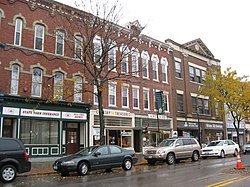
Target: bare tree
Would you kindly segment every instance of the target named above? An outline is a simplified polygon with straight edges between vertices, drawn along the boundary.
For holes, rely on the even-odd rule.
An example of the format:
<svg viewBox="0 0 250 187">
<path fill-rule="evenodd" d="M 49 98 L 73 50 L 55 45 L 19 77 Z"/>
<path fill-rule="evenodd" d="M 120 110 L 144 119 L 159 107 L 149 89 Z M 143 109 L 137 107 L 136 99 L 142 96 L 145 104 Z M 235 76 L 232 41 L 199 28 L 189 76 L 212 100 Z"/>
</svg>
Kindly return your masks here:
<svg viewBox="0 0 250 187">
<path fill-rule="evenodd" d="M 77 8 L 72 10 L 63 16 L 59 20 L 67 32 L 68 37 L 65 41 L 67 47 L 71 49 L 72 53 L 77 60 L 72 60 L 66 63 L 70 64 L 75 63 L 80 63 L 83 65 L 83 69 L 85 73 L 85 77 L 90 86 L 87 91 L 90 92 L 96 96 L 98 100 L 98 106 L 100 125 L 100 143 L 105 144 L 104 130 L 105 130 L 104 118 L 103 99 L 104 92 L 107 90 L 110 82 L 119 81 L 129 81 L 132 74 L 138 73 L 138 68 L 128 67 L 128 55 L 137 51 L 133 51 L 132 46 L 135 47 L 138 42 L 138 38 L 143 28 L 136 21 L 135 24 L 131 24 L 131 28 L 123 27 L 119 26 L 118 23 L 120 19 L 121 9 L 117 0 L 111 4 L 109 1 L 88 1 L 83 0 L 79 3 L 75 3 Z M 62 11 L 66 12 L 63 6 Z"/>
</svg>

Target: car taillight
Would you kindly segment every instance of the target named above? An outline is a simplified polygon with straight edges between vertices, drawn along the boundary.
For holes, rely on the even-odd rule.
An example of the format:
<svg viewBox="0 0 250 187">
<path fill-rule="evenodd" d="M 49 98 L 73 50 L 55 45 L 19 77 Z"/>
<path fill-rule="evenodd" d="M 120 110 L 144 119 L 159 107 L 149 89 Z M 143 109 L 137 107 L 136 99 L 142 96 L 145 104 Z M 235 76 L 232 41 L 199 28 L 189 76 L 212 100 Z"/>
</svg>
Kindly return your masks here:
<svg viewBox="0 0 250 187">
<path fill-rule="evenodd" d="M 24 157 L 27 162 L 29 158 L 28 159 L 28 155 L 27 152 L 24 152 Z"/>
</svg>

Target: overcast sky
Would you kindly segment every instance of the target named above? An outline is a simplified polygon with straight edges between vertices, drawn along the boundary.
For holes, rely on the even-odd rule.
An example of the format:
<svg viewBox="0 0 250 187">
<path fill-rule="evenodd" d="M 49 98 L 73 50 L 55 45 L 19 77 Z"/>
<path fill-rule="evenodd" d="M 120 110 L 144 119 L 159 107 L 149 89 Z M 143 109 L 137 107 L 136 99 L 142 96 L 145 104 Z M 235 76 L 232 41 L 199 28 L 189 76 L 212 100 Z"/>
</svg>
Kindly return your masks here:
<svg viewBox="0 0 250 187">
<path fill-rule="evenodd" d="M 120 26 L 130 21 L 139 20 L 142 26 L 147 25 L 143 33 L 151 37 L 164 42 L 168 37 L 178 43 L 182 44 L 195 39 L 200 38 L 205 44 L 217 59 L 221 61 L 222 70 L 224 70 L 228 67 L 232 67 L 233 70 L 236 70 L 239 76 L 245 75 L 250 77 L 250 28 L 249 24 L 250 16 L 250 0 L 167 0 L 156 0 L 152 1 L 148 0 L 119 0 L 123 7 L 122 12 L 123 17 Z M 56 0 L 66 4 L 74 5 L 73 0 Z"/>
</svg>

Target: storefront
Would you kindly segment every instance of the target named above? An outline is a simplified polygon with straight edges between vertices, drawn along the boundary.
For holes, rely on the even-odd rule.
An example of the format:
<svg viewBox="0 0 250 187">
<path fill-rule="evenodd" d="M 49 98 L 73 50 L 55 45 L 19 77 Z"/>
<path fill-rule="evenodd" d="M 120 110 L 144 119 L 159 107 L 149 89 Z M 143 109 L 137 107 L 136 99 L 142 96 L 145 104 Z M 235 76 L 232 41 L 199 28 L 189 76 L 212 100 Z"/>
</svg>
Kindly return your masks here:
<svg viewBox="0 0 250 187">
<path fill-rule="evenodd" d="M 38 99 L 29 99 L 15 96 L 1 95 L 0 124 L 0 137 L 15 137 L 22 140 L 30 157 L 39 157 L 56 156 L 75 153 L 84 147 L 89 145 L 88 111 L 90 106 L 85 104 L 76 104 L 72 103 L 70 107 L 66 102 L 47 103 Z"/>
<path fill-rule="evenodd" d="M 104 122 L 105 128 L 104 132 L 105 140 L 107 144 L 113 144 L 118 145 L 122 147 L 134 147 L 134 137 L 133 133 L 134 125 L 133 127 L 134 114 L 126 111 L 104 109 Z M 91 128 L 90 143 L 91 145 L 95 145 L 100 143 L 100 126 L 99 115 L 98 110 L 91 110 L 90 113 L 90 120 Z"/>
<path fill-rule="evenodd" d="M 164 139 L 170 138 L 172 133 L 173 128 L 172 123 L 172 118 L 170 118 L 166 115 L 159 115 L 153 114 L 149 114 L 146 116 L 140 115 L 136 115 L 135 118 L 135 132 L 139 132 L 137 136 L 138 142 L 139 145 L 134 148 L 138 152 L 142 152 L 149 147 L 154 146 L 156 146 Z"/>
<path fill-rule="evenodd" d="M 238 143 L 237 140 L 237 133 L 235 128 L 233 124 L 233 123 L 228 122 L 227 125 L 227 133 L 228 139 L 230 139 L 236 142 L 237 143 Z M 240 146 L 243 146 L 245 142 L 245 124 L 242 122 L 241 121 L 239 128 L 239 136 Z"/>
<path fill-rule="evenodd" d="M 215 122 L 214 123 L 208 122 L 204 120 L 200 120 L 198 124 L 198 122 L 183 121 L 179 121 L 177 122 L 177 126 L 178 136 L 187 137 L 192 137 L 197 139 L 201 138 L 201 143 L 209 143 L 210 141 L 224 139 L 224 132 L 223 123 Z"/>
</svg>

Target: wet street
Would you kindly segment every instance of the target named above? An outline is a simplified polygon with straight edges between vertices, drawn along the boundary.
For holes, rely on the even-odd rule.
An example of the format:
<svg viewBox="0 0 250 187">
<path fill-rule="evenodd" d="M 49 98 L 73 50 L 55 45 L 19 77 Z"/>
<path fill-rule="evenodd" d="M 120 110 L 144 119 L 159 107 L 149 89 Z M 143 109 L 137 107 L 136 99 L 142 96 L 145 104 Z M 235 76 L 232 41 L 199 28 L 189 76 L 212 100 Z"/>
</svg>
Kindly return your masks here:
<svg viewBox="0 0 250 187">
<path fill-rule="evenodd" d="M 140 165 L 136 166 L 130 171 L 124 171 L 121 169 L 114 169 L 112 173 L 104 173 L 103 171 L 91 172 L 89 175 L 81 177 L 73 173 L 67 177 L 62 177 L 58 174 L 43 176 L 36 176 L 18 177 L 13 183 L 5 184 L 0 183 L 4 187 L 12 187 L 16 186 L 25 187 L 30 187 L 34 186 L 39 187 L 54 187 L 58 186 L 63 187 L 100 187 L 104 186 L 106 187 L 113 186 L 117 187 L 121 186 L 140 187 L 150 187 L 155 186 L 159 187 L 163 186 L 188 187 L 196 187 L 209 186 L 207 187 L 220 186 L 223 184 L 229 186 L 249 186 L 250 182 L 250 175 L 241 175 L 234 172 L 232 173 L 225 172 L 225 170 L 236 167 L 236 157 L 228 157 L 224 159 L 210 158 L 212 159 L 201 160 L 197 162 L 191 162 L 191 160 L 186 160 L 174 165 L 170 166 L 164 163 L 157 163 L 156 166 Z M 241 158 L 243 166 L 250 166 L 250 154 L 247 155 L 242 155 Z"/>
</svg>

